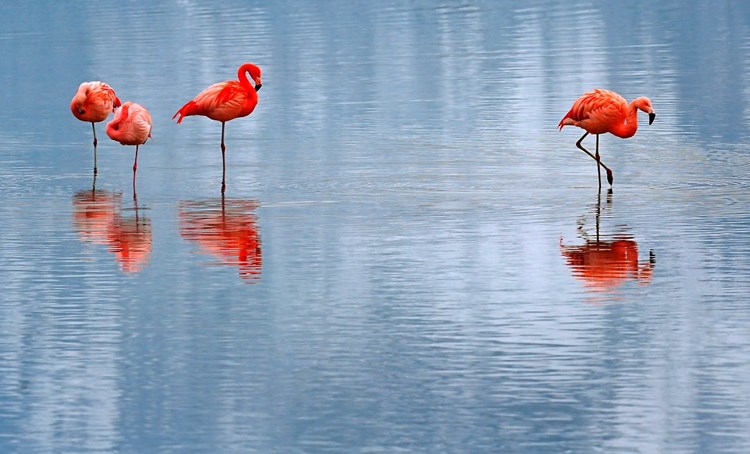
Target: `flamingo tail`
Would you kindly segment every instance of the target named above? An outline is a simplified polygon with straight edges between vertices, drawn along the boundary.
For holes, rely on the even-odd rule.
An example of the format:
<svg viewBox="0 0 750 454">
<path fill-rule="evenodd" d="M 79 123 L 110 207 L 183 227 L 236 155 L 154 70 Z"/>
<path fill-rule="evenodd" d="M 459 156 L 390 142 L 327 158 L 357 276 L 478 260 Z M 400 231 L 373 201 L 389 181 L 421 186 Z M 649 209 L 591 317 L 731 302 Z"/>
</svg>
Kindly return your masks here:
<svg viewBox="0 0 750 454">
<path fill-rule="evenodd" d="M 191 101 L 187 102 L 184 106 L 177 111 L 172 118 L 173 119 L 177 118 L 178 125 L 186 116 L 196 115 L 201 113 L 201 109 L 195 101 L 191 100 Z"/>
</svg>

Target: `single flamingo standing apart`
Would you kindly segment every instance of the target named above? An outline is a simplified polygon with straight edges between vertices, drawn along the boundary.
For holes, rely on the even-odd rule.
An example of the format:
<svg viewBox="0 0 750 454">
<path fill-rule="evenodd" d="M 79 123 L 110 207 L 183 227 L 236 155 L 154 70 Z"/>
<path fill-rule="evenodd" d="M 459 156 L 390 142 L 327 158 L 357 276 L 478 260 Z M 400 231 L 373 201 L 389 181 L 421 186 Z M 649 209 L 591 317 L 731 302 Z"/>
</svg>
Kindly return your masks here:
<svg viewBox="0 0 750 454">
<path fill-rule="evenodd" d="M 97 175 L 97 157 L 96 153 L 97 141 L 95 127 L 95 123 L 104 121 L 115 108 L 120 106 L 121 102 L 111 87 L 104 82 L 96 81 L 82 83 L 72 100 L 70 107 L 73 114 L 78 119 L 92 124 L 94 152 L 94 175 Z"/>
<path fill-rule="evenodd" d="M 261 87 L 261 71 L 259 67 L 251 63 L 245 63 L 238 68 L 238 80 L 233 80 L 215 83 L 201 92 L 179 109 L 172 118 L 177 118 L 178 125 L 186 116 L 201 115 L 220 122 L 222 126 L 221 144 L 222 156 L 222 194 L 225 189 L 225 148 L 224 140 L 225 122 L 249 115 L 256 107 L 258 100 L 257 92 Z M 256 83 L 252 86 L 246 74 Z"/>
<path fill-rule="evenodd" d="M 613 175 L 611 169 L 601 162 L 599 151 L 599 135 L 608 132 L 622 138 L 632 137 L 636 132 L 638 127 L 637 118 L 637 110 L 640 109 L 649 115 L 649 125 L 653 123 L 656 116 L 648 98 L 640 97 L 628 104 L 624 98 L 615 92 L 601 89 L 595 89 L 586 93 L 576 100 L 568 113 L 563 117 L 558 126 L 560 130 L 567 125 L 578 126 L 586 131 L 582 137 L 577 141 L 576 146 L 597 161 L 599 177 L 599 185 L 601 189 L 601 167 L 606 168 L 608 181 L 611 187 L 613 180 Z M 590 133 L 596 135 L 596 154 L 592 154 L 582 146 L 582 141 Z"/>
<path fill-rule="evenodd" d="M 151 138 L 152 122 L 151 116 L 146 108 L 130 101 L 126 101 L 120 108 L 116 110 L 113 120 L 108 123 L 106 129 L 106 133 L 111 139 L 119 142 L 123 145 L 136 145 L 134 166 L 133 167 L 133 177 L 134 197 L 135 195 L 135 181 L 137 166 L 137 162 L 139 145 L 145 143 L 149 137 Z"/>
</svg>

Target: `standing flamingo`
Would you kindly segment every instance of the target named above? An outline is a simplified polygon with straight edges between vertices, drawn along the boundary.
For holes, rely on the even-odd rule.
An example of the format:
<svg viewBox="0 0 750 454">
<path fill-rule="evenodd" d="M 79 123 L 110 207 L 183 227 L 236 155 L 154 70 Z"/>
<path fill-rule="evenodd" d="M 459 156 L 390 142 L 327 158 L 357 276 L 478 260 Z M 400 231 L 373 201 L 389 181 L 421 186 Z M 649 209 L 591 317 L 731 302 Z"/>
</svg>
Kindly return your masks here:
<svg viewBox="0 0 750 454">
<path fill-rule="evenodd" d="M 635 98 L 629 105 L 624 98 L 615 92 L 601 89 L 595 89 L 586 93 L 576 100 L 568 113 L 563 117 L 558 126 L 560 130 L 567 125 L 578 126 L 586 131 L 582 137 L 577 141 L 576 146 L 597 161 L 599 177 L 599 185 L 601 189 L 601 167 L 606 168 L 608 181 L 611 187 L 613 180 L 613 175 L 611 169 L 601 162 L 599 151 L 599 135 L 608 132 L 622 138 L 628 138 L 633 136 L 638 128 L 637 117 L 637 110 L 640 109 L 649 115 L 649 125 L 653 123 L 656 116 L 648 98 L 644 97 Z M 582 146 L 582 141 L 589 133 L 596 134 L 596 152 L 594 156 Z"/>
<path fill-rule="evenodd" d="M 82 83 L 72 100 L 70 107 L 73 114 L 78 119 L 92 124 L 94 152 L 94 175 L 97 175 L 97 156 L 96 154 L 97 140 L 95 128 L 95 123 L 104 121 L 115 108 L 120 106 L 121 102 L 111 87 L 104 82 L 96 81 Z"/>
<path fill-rule="evenodd" d="M 201 115 L 220 122 L 222 126 L 221 144 L 222 156 L 222 194 L 225 188 L 225 148 L 224 140 L 225 122 L 249 115 L 256 107 L 258 100 L 257 92 L 261 87 L 261 71 L 259 67 L 251 63 L 245 63 L 238 68 L 238 80 L 233 80 L 215 83 L 201 92 L 176 112 L 172 119 L 178 117 L 177 121 L 178 125 L 185 117 L 193 115 Z M 252 86 L 246 74 L 256 83 Z"/>
<path fill-rule="evenodd" d="M 134 195 L 135 193 L 135 181 L 137 166 L 138 149 L 140 144 L 144 144 L 151 136 L 152 120 L 147 108 L 127 100 L 120 108 L 116 110 L 114 119 L 107 124 L 106 133 L 111 139 L 119 142 L 123 145 L 136 145 L 134 166 L 133 167 L 133 177 Z"/>
</svg>

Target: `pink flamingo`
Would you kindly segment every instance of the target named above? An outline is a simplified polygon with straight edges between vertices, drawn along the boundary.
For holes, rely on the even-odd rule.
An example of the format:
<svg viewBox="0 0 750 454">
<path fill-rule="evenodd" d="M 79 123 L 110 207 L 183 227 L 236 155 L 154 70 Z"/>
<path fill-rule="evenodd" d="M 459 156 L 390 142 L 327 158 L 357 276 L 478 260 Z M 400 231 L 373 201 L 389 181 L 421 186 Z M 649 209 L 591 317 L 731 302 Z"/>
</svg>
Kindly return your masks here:
<svg viewBox="0 0 750 454">
<path fill-rule="evenodd" d="M 177 121 L 178 125 L 186 116 L 201 115 L 220 122 L 222 126 L 221 144 L 222 156 L 222 194 L 225 188 L 225 145 L 224 141 L 225 123 L 233 119 L 249 115 L 256 107 L 258 100 L 257 92 L 261 87 L 261 71 L 259 67 L 251 63 L 245 63 L 238 68 L 238 80 L 232 80 L 215 83 L 201 92 L 176 112 L 172 119 L 179 117 Z M 255 86 L 251 85 L 246 73 L 255 82 Z"/>
<path fill-rule="evenodd" d="M 608 132 L 622 138 L 632 137 L 638 129 L 637 110 L 641 110 L 649 115 L 649 125 L 653 123 L 656 116 L 648 98 L 644 97 L 635 98 L 629 105 L 624 98 L 615 92 L 601 89 L 595 89 L 586 93 L 576 100 L 568 113 L 563 117 L 558 126 L 560 130 L 567 125 L 578 126 L 586 131 L 582 137 L 577 141 L 576 146 L 597 161 L 599 176 L 599 185 L 601 189 L 601 167 L 606 168 L 608 181 L 611 187 L 613 180 L 613 175 L 611 169 L 601 162 L 599 151 L 599 135 Z M 590 133 L 596 135 L 596 152 L 594 156 L 582 146 L 582 141 Z"/>
<path fill-rule="evenodd" d="M 71 111 L 75 117 L 82 121 L 91 122 L 93 134 L 94 156 L 94 176 L 97 172 L 97 156 L 96 154 L 97 140 L 95 128 L 95 123 L 104 121 L 115 108 L 120 106 L 121 102 L 111 87 L 103 82 L 95 81 L 81 83 L 70 105 Z"/>
<path fill-rule="evenodd" d="M 128 101 L 123 104 L 120 108 L 116 110 L 113 120 L 108 123 L 106 129 L 106 133 L 111 139 L 119 142 L 123 145 L 136 145 L 134 166 L 133 167 L 133 184 L 135 189 L 135 179 L 137 167 L 137 161 L 139 145 L 145 143 L 149 137 L 151 139 L 152 121 L 151 116 L 146 108 L 138 104 Z"/>
</svg>

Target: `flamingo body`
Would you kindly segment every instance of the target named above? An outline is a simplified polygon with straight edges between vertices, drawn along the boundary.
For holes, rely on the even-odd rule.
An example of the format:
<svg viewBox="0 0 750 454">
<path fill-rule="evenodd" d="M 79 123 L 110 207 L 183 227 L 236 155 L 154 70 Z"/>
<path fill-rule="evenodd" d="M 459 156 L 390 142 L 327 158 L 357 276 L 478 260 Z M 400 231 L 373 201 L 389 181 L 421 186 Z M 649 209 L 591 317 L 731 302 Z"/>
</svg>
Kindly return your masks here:
<svg viewBox="0 0 750 454">
<path fill-rule="evenodd" d="M 82 121 L 94 123 L 104 121 L 121 103 L 115 92 L 110 86 L 103 82 L 97 81 L 86 82 L 81 83 L 77 91 L 70 104 L 71 111 L 75 117 Z"/>
<path fill-rule="evenodd" d="M 177 118 L 178 125 L 186 116 L 201 115 L 217 121 L 224 122 L 249 115 L 256 107 L 258 100 L 257 91 L 261 85 L 261 69 L 252 63 L 244 63 L 238 70 L 238 80 L 231 80 L 216 83 L 206 88 L 176 112 L 172 119 Z M 247 72 L 256 84 L 254 88 L 246 76 Z"/>
<path fill-rule="evenodd" d="M 253 88 L 248 92 L 239 81 L 224 81 L 211 85 L 200 93 L 192 100 L 185 104 L 174 116 L 179 116 L 176 123 L 180 123 L 186 116 L 201 115 L 217 121 L 224 122 L 249 115 L 256 107 L 258 99 L 257 94 Z"/>
<path fill-rule="evenodd" d="M 575 101 L 571 108 L 558 124 L 560 131 L 565 126 L 570 125 L 584 129 L 586 133 L 577 141 L 577 147 L 588 154 L 597 161 L 597 166 L 606 168 L 609 184 L 613 183 L 612 171 L 601 162 L 598 148 L 599 134 L 610 133 L 621 138 L 628 138 L 633 136 L 638 129 L 637 111 L 641 110 L 649 115 L 649 125 L 653 122 L 656 116 L 648 98 L 640 97 L 629 103 L 620 95 L 612 91 L 600 89 L 595 89 L 584 94 Z M 597 134 L 597 142 L 596 155 L 592 154 L 580 144 L 588 134 Z M 599 179 L 601 187 L 601 175 Z"/>
<path fill-rule="evenodd" d="M 116 110 L 113 120 L 108 123 L 106 129 L 107 136 L 123 145 L 138 145 L 143 144 L 151 137 L 152 121 L 150 114 L 146 108 L 138 104 L 128 101 L 123 104 L 120 108 Z"/>
</svg>

